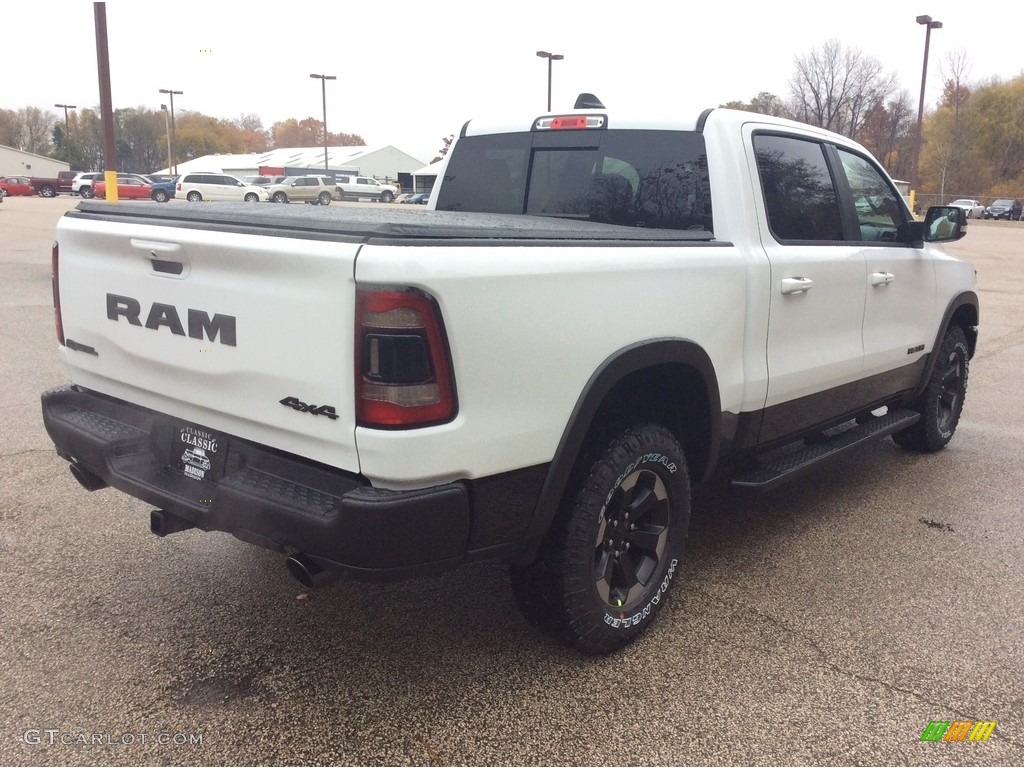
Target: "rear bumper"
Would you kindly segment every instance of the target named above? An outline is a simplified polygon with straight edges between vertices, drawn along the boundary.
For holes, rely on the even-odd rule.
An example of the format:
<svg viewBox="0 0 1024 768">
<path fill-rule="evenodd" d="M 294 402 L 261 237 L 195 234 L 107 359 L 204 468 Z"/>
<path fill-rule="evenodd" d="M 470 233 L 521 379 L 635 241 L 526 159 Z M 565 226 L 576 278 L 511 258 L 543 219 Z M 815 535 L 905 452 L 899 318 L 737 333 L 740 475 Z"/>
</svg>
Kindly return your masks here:
<svg viewBox="0 0 1024 768">
<path fill-rule="evenodd" d="M 206 531 L 223 531 L 247 542 L 283 552 L 303 552 L 323 567 L 361 580 L 391 580 L 438 573 L 464 561 L 470 536 L 470 490 L 459 482 L 410 491 L 392 491 L 373 488 L 360 476 L 286 454 L 228 435 L 225 473 L 217 483 L 188 478 L 170 463 L 172 438 L 177 419 L 93 392 L 64 387 L 42 394 L 43 422 L 60 456 L 116 488 Z"/>
</svg>

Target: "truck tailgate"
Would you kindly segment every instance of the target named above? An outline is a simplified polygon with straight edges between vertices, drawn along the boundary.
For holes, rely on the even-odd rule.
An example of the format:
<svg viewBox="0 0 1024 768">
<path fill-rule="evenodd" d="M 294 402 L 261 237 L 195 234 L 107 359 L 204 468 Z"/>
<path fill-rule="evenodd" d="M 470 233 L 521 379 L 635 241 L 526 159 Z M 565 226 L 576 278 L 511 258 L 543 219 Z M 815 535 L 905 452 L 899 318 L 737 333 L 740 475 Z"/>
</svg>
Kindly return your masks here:
<svg viewBox="0 0 1024 768">
<path fill-rule="evenodd" d="M 64 216 L 58 226 L 60 308 L 66 344 L 60 351 L 73 384 L 169 414 L 180 421 L 267 445 L 352 472 L 359 470 L 354 438 L 353 373 L 354 263 L 359 243 L 319 239 L 268 237 L 250 233 L 147 224 L 128 220 L 98 225 L 87 218 Z"/>
</svg>

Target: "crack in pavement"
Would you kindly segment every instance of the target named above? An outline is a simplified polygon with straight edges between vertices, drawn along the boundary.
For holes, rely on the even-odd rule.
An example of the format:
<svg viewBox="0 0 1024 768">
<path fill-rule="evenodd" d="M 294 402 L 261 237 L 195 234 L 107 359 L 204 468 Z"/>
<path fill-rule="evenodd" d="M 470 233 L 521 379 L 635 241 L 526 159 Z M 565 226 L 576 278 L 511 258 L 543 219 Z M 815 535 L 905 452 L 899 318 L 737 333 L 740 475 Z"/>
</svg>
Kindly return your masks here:
<svg viewBox="0 0 1024 768">
<path fill-rule="evenodd" d="M 825 650 L 816 639 L 797 629 L 792 628 L 779 619 L 761 611 L 754 606 L 732 603 L 697 586 L 696 591 L 736 613 L 746 613 L 755 617 L 791 636 L 799 639 L 813 650 L 824 667 L 844 677 L 861 682 L 878 684 L 890 691 L 911 696 L 941 711 L 962 720 L 975 720 L 974 714 L 965 714 L 961 709 L 930 697 L 924 692 L 901 686 L 883 679 L 859 673 L 842 667 L 830 658 Z M 1001 733 L 1001 739 L 1016 747 L 1018 740 Z"/>
</svg>

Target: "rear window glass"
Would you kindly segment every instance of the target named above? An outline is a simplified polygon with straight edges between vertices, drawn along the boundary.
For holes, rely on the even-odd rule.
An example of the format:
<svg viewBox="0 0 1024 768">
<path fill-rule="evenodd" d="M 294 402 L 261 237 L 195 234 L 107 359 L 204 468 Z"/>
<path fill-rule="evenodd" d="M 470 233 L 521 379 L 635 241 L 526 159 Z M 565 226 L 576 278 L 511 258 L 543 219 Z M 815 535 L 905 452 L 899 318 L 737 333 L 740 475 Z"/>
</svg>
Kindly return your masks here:
<svg viewBox="0 0 1024 768">
<path fill-rule="evenodd" d="M 709 177 L 703 136 L 697 132 L 641 130 L 593 130 L 501 134 L 461 138 L 449 161 L 436 207 L 441 210 L 511 213 L 570 218 L 631 226 L 713 232 L 713 221 Z"/>
</svg>

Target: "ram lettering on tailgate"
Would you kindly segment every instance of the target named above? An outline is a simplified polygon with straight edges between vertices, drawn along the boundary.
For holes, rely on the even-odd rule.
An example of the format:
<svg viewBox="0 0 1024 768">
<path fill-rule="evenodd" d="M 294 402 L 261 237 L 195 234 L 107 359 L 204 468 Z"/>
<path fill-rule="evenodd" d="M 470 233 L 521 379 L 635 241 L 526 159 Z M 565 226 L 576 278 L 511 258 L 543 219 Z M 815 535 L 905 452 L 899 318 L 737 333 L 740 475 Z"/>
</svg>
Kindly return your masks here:
<svg viewBox="0 0 1024 768">
<path fill-rule="evenodd" d="M 126 318 L 131 325 L 140 326 L 155 330 L 166 326 L 174 335 L 185 336 L 186 332 L 183 326 L 177 310 L 173 305 L 154 302 L 149 310 L 145 324 L 140 320 L 141 308 L 140 302 L 134 298 L 108 293 L 106 297 L 106 309 L 108 319 L 118 321 L 122 317 Z M 219 335 L 220 343 L 230 346 L 236 346 L 236 318 L 231 315 L 214 313 L 212 319 L 206 311 L 189 308 L 187 312 L 188 336 L 197 339 L 208 338 L 211 342 L 216 341 Z"/>
</svg>

